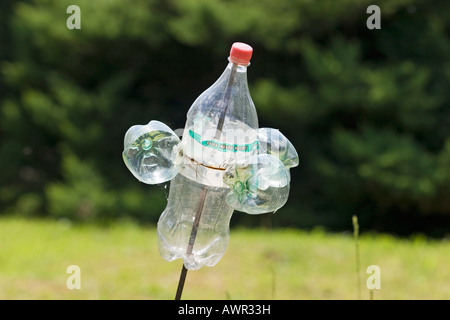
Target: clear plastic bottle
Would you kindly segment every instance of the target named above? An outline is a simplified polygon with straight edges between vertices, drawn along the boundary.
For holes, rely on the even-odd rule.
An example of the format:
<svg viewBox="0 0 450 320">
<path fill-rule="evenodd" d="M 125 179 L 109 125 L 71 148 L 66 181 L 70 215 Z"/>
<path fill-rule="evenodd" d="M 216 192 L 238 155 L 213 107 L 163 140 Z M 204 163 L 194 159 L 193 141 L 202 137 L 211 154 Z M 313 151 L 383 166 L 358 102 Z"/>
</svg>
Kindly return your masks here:
<svg viewBox="0 0 450 320">
<path fill-rule="evenodd" d="M 181 160 L 177 156 L 179 151 L 180 141 L 179 137 L 165 124 L 156 120 L 152 120 L 146 125 L 135 125 L 128 129 L 125 135 L 124 142 L 124 150 L 122 154 L 123 159 L 127 167 L 138 180 L 147 184 L 159 184 L 171 180 L 178 172 L 179 168 L 177 160 Z"/>
<path fill-rule="evenodd" d="M 252 53 L 252 47 L 242 43 L 234 43 L 230 52 L 229 63 L 224 72 L 215 83 L 198 97 L 189 110 L 182 141 L 166 124 L 154 120 L 145 125 L 134 125 L 125 134 L 123 158 L 128 168 L 139 181 L 149 184 L 158 184 L 171 180 L 167 205 L 157 224 L 158 246 L 161 256 L 168 261 L 182 258 L 187 269 L 195 270 L 205 266 L 214 266 L 224 255 L 229 239 L 229 222 L 234 210 L 255 214 L 275 212 L 285 204 L 288 198 L 290 179 L 289 169 L 298 165 L 298 156 L 296 150 L 286 137 L 277 130 L 270 128 L 258 128 L 258 121 L 256 111 L 248 89 L 246 72 Z"/>
<path fill-rule="evenodd" d="M 258 121 L 256 111 L 248 89 L 246 72 L 252 53 L 252 47 L 242 43 L 234 43 L 230 52 L 229 63 L 224 72 L 214 84 L 197 98 L 188 112 L 179 155 L 182 159 L 179 173 L 171 182 L 168 203 L 158 222 L 157 230 L 159 251 L 163 258 L 169 261 L 180 258 L 184 258 L 184 264 L 187 269 L 196 270 L 203 266 L 213 266 L 221 259 L 225 252 L 229 238 L 229 222 L 234 209 L 227 204 L 226 198 L 231 189 L 223 180 L 225 169 L 231 165 L 245 163 L 258 152 Z"/>
<path fill-rule="evenodd" d="M 205 166 L 223 169 L 233 162 L 245 162 L 251 155 L 256 154 L 258 147 L 257 137 L 258 121 L 256 110 L 248 89 L 247 78 L 247 70 L 252 52 L 251 47 L 242 43 L 234 43 L 230 52 L 229 63 L 224 72 L 213 85 L 199 96 L 188 111 L 186 123 L 182 141 L 184 151 L 186 156 Z"/>
</svg>

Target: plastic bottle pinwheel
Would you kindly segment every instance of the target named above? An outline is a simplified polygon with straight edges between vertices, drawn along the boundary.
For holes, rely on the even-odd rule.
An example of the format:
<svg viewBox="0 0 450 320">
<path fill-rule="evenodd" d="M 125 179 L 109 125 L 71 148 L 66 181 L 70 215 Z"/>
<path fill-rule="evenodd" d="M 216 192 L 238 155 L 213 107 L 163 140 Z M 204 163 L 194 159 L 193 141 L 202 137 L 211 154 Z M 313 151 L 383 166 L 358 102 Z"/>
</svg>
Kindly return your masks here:
<svg viewBox="0 0 450 320">
<path fill-rule="evenodd" d="M 159 184 L 171 180 L 167 206 L 158 221 L 157 230 L 159 252 L 165 260 L 170 261 L 180 258 L 184 259 L 184 267 L 195 271 L 203 266 L 214 266 L 224 255 L 229 239 L 229 222 L 234 210 L 252 214 L 275 212 L 287 202 L 290 185 L 290 176 L 289 169 L 298 165 L 298 156 L 296 150 L 286 137 L 277 130 L 270 128 L 258 128 L 258 120 L 256 110 L 248 89 L 247 80 L 247 70 L 253 50 L 249 45 L 237 42 L 233 44 L 225 71 L 213 85 L 199 96 L 188 111 L 187 120 L 181 140 L 167 125 L 155 120 L 150 121 L 147 125 L 134 125 L 125 134 L 123 158 L 127 167 L 139 181 L 149 184 Z"/>
</svg>

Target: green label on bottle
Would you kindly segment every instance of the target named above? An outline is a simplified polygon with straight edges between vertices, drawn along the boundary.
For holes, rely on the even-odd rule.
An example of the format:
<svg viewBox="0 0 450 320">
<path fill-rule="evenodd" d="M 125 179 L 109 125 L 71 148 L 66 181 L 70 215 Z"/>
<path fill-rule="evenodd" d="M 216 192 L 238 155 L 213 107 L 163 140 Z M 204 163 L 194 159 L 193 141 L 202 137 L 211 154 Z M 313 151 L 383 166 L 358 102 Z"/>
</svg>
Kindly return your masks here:
<svg viewBox="0 0 450 320">
<path fill-rule="evenodd" d="M 189 135 L 196 141 L 204 146 L 205 146 L 224 152 L 230 151 L 231 152 L 250 152 L 258 149 L 258 141 L 256 141 L 252 143 L 240 145 L 238 144 L 229 144 L 216 141 L 212 140 L 201 140 L 201 136 L 191 130 L 189 130 Z"/>
</svg>

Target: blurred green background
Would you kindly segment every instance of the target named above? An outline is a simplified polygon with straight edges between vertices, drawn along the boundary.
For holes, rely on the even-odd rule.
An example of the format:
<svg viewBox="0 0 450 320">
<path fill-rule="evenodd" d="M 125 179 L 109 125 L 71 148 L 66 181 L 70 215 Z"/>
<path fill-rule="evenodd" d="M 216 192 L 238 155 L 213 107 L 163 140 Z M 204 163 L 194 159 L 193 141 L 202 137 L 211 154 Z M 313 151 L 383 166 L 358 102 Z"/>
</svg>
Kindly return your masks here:
<svg viewBox="0 0 450 320">
<path fill-rule="evenodd" d="M 351 215 L 358 215 L 361 229 L 404 235 L 423 233 L 437 238 L 448 234 L 450 223 L 450 11 L 449 0 L 348 0 L 344 1 L 272 0 L 131 0 L 37 0 L 23 1 L 1 0 L 0 6 L 0 214 L 33 217 L 67 218 L 74 221 L 106 222 L 124 218 L 154 225 L 166 205 L 166 188 L 145 185 L 137 181 L 126 168 L 121 157 L 124 134 L 130 126 L 158 119 L 174 129 L 183 127 L 187 111 L 195 98 L 217 79 L 225 67 L 231 44 L 236 41 L 246 42 L 255 49 L 248 73 L 250 91 L 256 106 L 261 126 L 279 128 L 299 151 L 300 166 L 291 170 L 292 182 L 289 202 L 275 215 L 251 216 L 235 212 L 231 225 L 312 228 L 319 225 L 328 231 L 351 230 Z M 66 29 L 67 7 L 74 3 L 81 8 L 81 30 Z M 373 3 L 381 8 L 381 30 L 368 30 L 366 8 Z"/>
</svg>

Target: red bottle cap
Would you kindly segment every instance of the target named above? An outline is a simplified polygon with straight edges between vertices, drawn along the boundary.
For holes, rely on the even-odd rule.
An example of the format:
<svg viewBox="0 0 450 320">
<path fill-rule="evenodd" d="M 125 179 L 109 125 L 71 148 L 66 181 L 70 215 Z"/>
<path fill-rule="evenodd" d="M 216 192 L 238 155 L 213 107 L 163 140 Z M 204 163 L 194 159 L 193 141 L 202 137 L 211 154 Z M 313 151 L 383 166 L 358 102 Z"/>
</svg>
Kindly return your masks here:
<svg viewBox="0 0 450 320">
<path fill-rule="evenodd" d="M 244 43 L 240 42 L 234 42 L 232 46 L 230 52 L 230 61 L 239 65 L 245 65 L 245 66 L 249 65 L 253 50 L 252 47 Z"/>
</svg>

